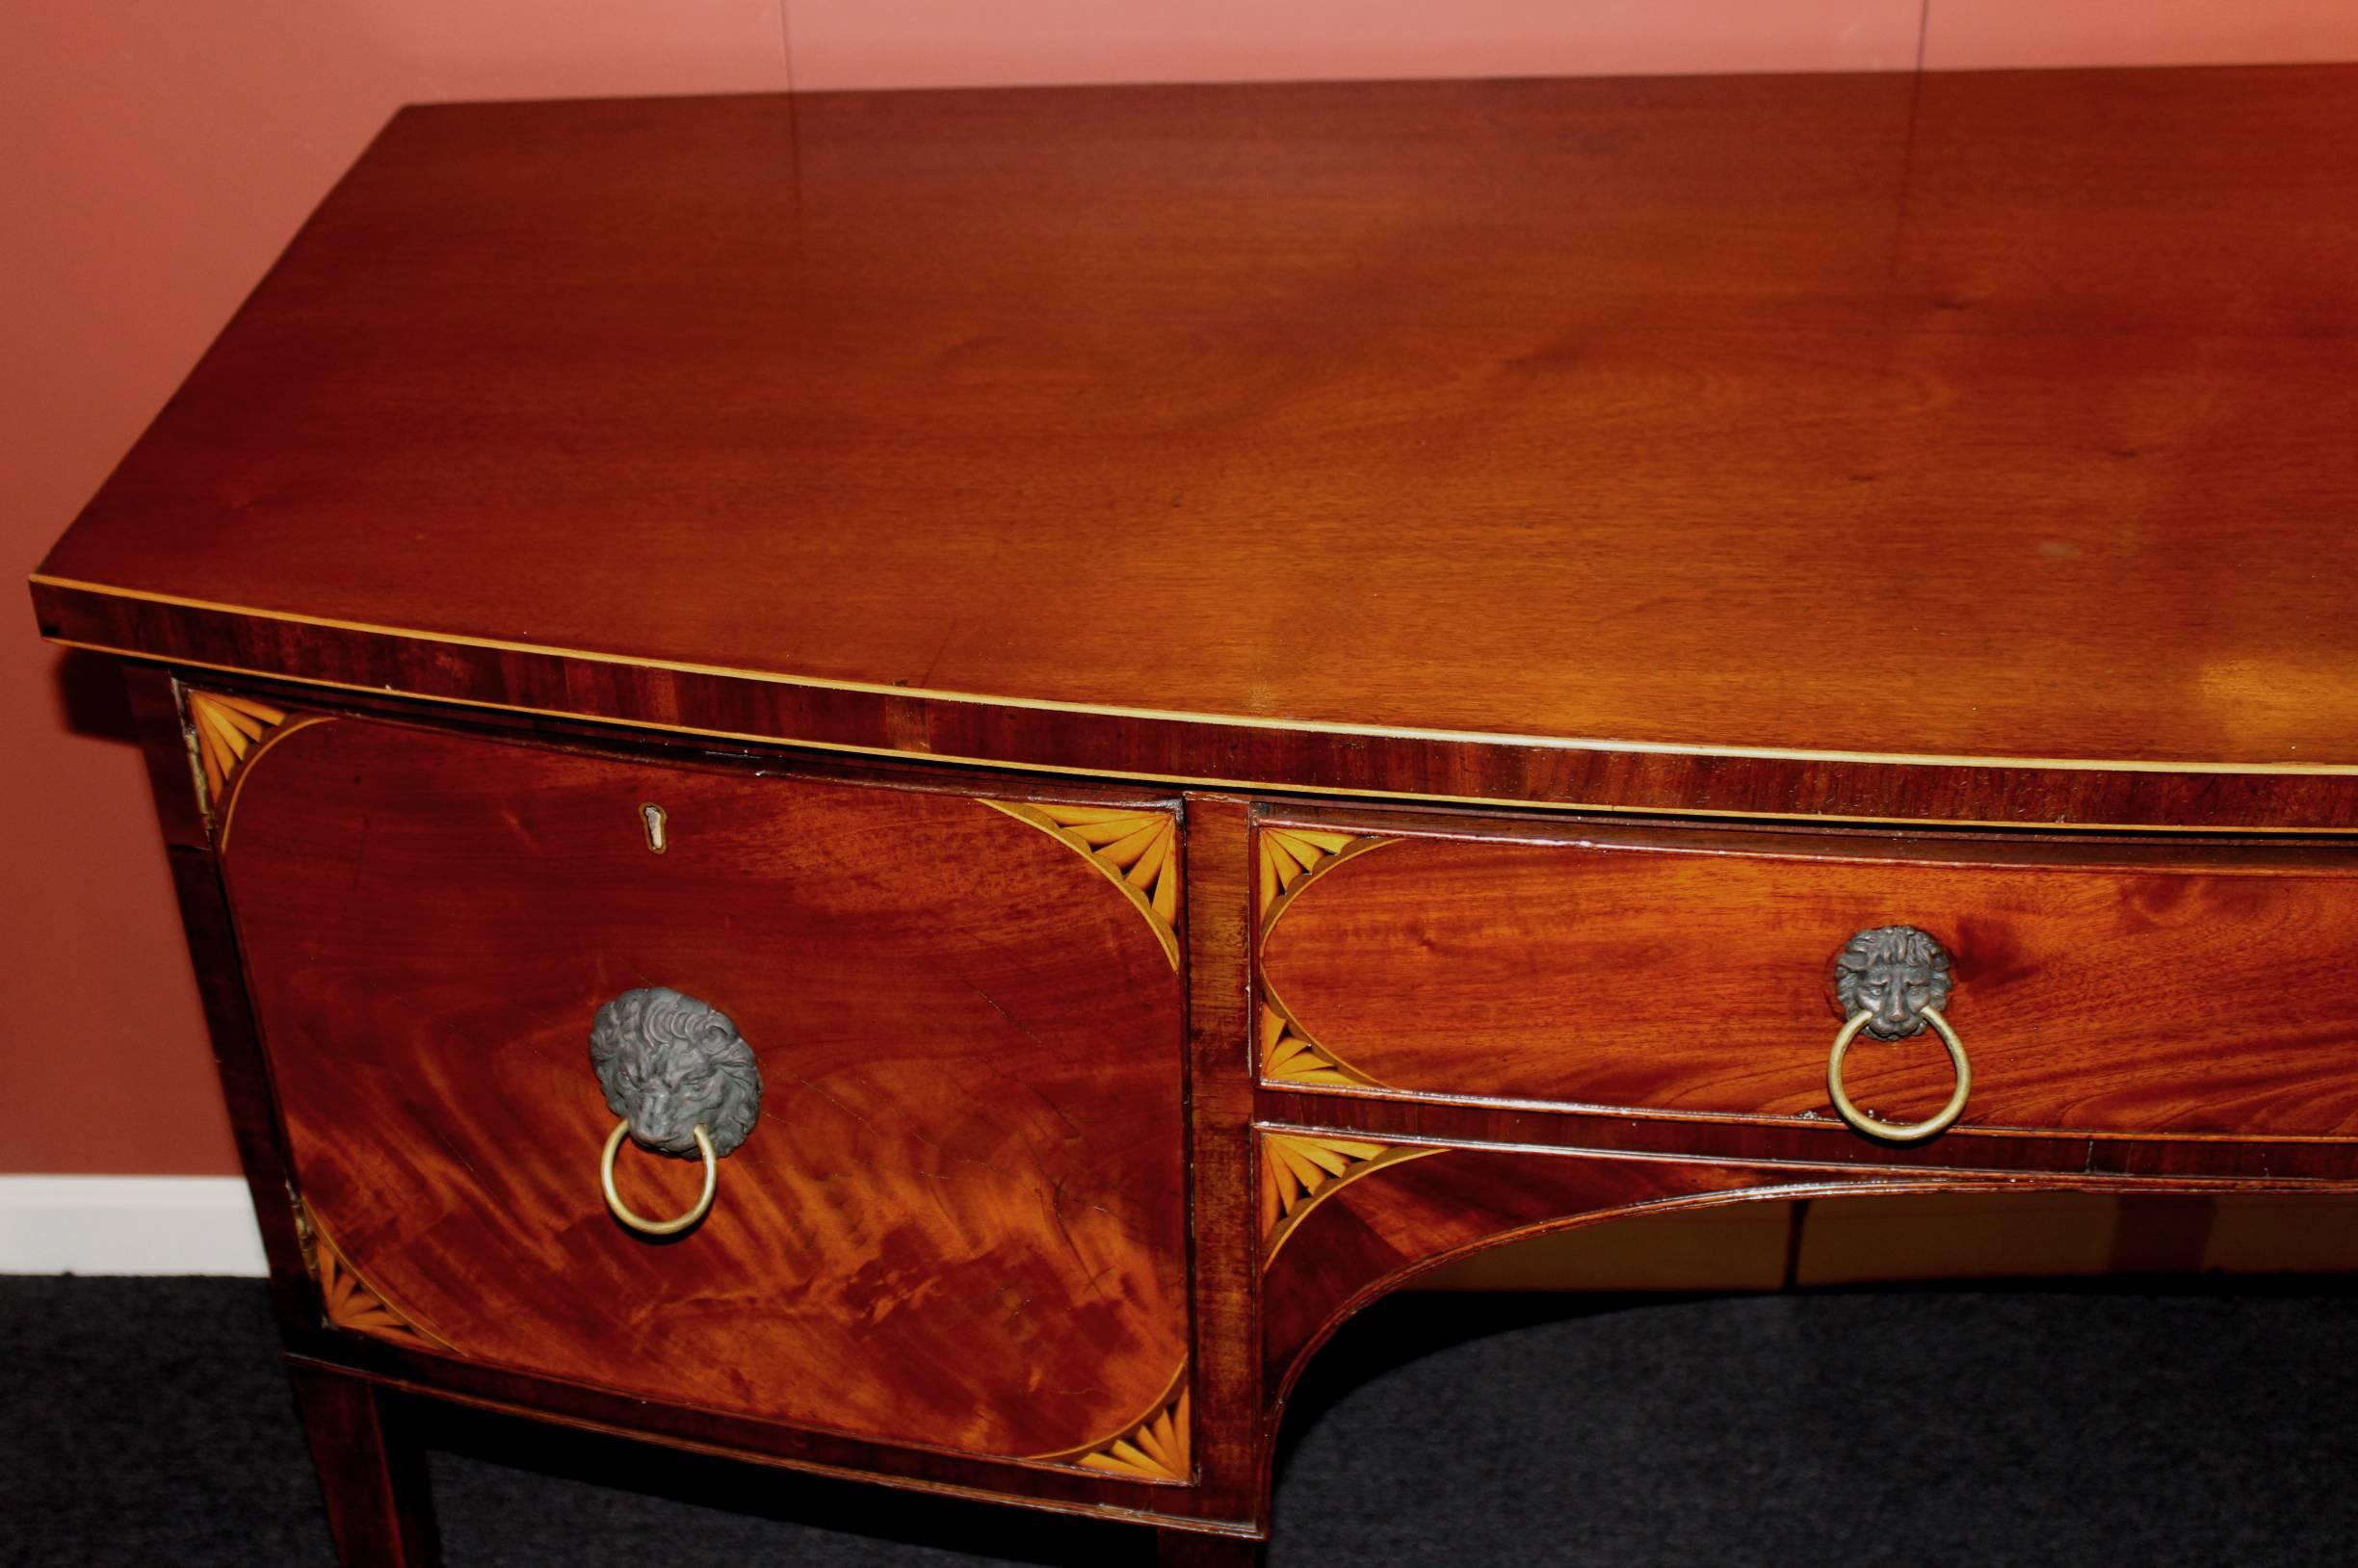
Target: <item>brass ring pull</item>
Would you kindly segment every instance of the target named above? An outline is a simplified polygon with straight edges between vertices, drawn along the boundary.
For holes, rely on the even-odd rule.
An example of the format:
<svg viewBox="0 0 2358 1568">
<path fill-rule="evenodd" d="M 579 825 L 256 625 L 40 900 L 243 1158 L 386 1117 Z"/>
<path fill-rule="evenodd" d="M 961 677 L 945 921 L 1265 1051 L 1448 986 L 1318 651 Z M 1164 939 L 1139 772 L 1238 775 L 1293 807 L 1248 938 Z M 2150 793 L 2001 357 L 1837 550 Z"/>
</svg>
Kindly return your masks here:
<svg viewBox="0 0 2358 1568">
<path fill-rule="evenodd" d="M 650 1220 L 637 1214 L 619 1196 L 615 1184 L 615 1161 L 631 1129 L 628 1117 L 618 1122 L 605 1143 L 600 1171 L 605 1201 L 613 1215 L 624 1224 L 646 1235 L 661 1236 L 674 1235 L 698 1223 L 711 1209 L 717 1190 L 717 1156 L 714 1146 L 701 1122 L 693 1127 L 692 1135 L 703 1160 L 704 1179 L 701 1194 L 689 1212 L 668 1220 Z"/>
<path fill-rule="evenodd" d="M 1868 1025 L 1873 1015 L 1863 1010 L 1848 1018 L 1835 1038 L 1828 1063 L 1827 1082 L 1832 1103 L 1844 1121 L 1857 1133 L 1891 1142 L 1913 1142 L 1930 1138 L 1952 1125 L 1966 1106 L 1972 1086 L 1971 1065 L 1960 1038 L 1936 1006 L 1926 1005 L 1918 1009 L 1920 1016 L 1931 1025 L 1942 1038 L 1955 1072 L 1955 1087 L 1947 1105 L 1932 1116 L 1917 1123 L 1899 1124 L 1882 1121 L 1859 1110 L 1848 1097 L 1843 1085 L 1843 1063 L 1847 1051 L 1860 1031 Z"/>
<path fill-rule="evenodd" d="M 605 1204 L 620 1222 L 641 1234 L 662 1238 L 685 1231 L 706 1217 L 717 1191 L 717 1162 L 739 1148 L 758 1119 L 762 1086 L 756 1057 L 730 1018 L 709 1004 L 669 987 L 652 986 L 627 991 L 598 1008 L 590 1028 L 590 1054 L 609 1111 L 622 1118 L 607 1138 L 600 1168 Z M 690 1212 L 668 1220 L 650 1220 L 633 1212 L 616 1192 L 614 1176 L 616 1157 L 626 1137 L 663 1154 L 685 1157 L 693 1144 L 704 1163 L 704 1190 Z"/>
</svg>

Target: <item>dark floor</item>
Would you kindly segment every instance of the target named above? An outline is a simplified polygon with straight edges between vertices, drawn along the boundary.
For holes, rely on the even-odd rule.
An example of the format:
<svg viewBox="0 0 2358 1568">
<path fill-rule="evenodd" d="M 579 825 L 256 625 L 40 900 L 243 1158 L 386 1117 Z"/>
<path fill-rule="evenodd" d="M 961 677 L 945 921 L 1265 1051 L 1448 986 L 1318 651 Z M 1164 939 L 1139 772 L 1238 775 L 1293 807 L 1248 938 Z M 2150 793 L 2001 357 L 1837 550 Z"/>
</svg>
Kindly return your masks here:
<svg viewBox="0 0 2358 1568">
<path fill-rule="evenodd" d="M 2260 1565 L 2358 1561 L 2358 1294 L 2329 1282 L 2214 1293 L 2201 1285 L 2067 1290 L 1900 1291 L 1695 1300 L 1406 1297 L 1367 1313 L 1316 1364 L 1289 1417 L 1272 1568 L 1318 1564 L 1812 1565 L 1931 1564 Z M 78 1565 L 329 1564 L 330 1551 L 256 1282 L 13 1278 L 0 1292 L 0 1563 Z M 887 1493 L 625 1446 L 480 1420 L 445 1431 L 432 1472 L 451 1565 L 1114 1563 L 1152 1561 L 1146 1532 Z"/>
</svg>

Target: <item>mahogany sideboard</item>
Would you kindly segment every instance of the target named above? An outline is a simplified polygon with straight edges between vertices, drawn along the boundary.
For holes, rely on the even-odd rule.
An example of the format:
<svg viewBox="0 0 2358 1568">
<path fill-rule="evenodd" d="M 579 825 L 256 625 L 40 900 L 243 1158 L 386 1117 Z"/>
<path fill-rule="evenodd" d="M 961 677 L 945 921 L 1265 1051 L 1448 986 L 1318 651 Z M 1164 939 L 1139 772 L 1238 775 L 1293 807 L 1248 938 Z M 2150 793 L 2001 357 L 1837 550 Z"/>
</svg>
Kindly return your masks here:
<svg viewBox="0 0 2358 1568">
<path fill-rule="evenodd" d="M 419 1564 L 433 1552 L 413 1444 L 386 1411 L 426 1397 L 773 1464 L 1157 1526 L 1169 1561 L 1245 1562 L 1269 1529 L 1271 1446 L 1292 1381 L 1342 1319 L 1439 1262 L 1549 1229 L 1757 1197 L 1929 1190 L 2358 1189 L 2358 69 L 2278 69 L 1023 91 L 449 106 L 402 112 L 325 203 L 32 580 L 43 636 L 122 658 L 271 1268 L 284 1346 L 346 1562 Z"/>
</svg>

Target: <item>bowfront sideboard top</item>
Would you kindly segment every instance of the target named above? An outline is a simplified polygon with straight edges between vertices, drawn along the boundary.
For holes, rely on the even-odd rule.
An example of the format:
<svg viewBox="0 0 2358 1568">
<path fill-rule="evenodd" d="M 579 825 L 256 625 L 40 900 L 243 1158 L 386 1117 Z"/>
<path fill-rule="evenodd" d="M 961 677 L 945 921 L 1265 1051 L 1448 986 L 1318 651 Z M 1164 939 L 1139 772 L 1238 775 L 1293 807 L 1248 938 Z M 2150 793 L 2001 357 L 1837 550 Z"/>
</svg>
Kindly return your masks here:
<svg viewBox="0 0 2358 1568">
<path fill-rule="evenodd" d="M 342 182 L 33 580 L 43 629 L 58 640 L 206 668 L 705 734 L 1124 777 L 1433 799 L 1768 817 L 2183 828 L 2358 830 L 2358 68 L 1211 87 L 452 106 L 405 110 Z"/>
</svg>

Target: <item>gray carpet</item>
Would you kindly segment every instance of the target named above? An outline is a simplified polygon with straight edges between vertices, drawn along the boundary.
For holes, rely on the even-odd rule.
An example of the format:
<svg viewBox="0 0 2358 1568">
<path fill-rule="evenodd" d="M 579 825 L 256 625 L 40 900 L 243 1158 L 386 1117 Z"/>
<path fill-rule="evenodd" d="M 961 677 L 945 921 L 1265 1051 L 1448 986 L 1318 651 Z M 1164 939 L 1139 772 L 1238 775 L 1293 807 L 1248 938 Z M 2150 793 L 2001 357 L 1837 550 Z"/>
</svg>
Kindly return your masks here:
<svg viewBox="0 0 2358 1568">
<path fill-rule="evenodd" d="M 1288 1419 L 1271 1568 L 1332 1564 L 1721 1565 L 2348 1564 L 2358 1554 L 2358 1298 L 2337 1281 L 2225 1293 L 2186 1286 L 1852 1293 L 1712 1300 L 1402 1297 L 1362 1317 L 1314 1368 Z M 35 1565 L 324 1565 L 333 1560 L 258 1285 L 243 1281 L 13 1279 L 0 1291 L 0 1563 Z M 1151 1562 L 1145 1532 L 892 1494 L 481 1418 L 438 1423 L 432 1474 L 451 1567 L 768 1562 L 839 1566 Z"/>
</svg>

